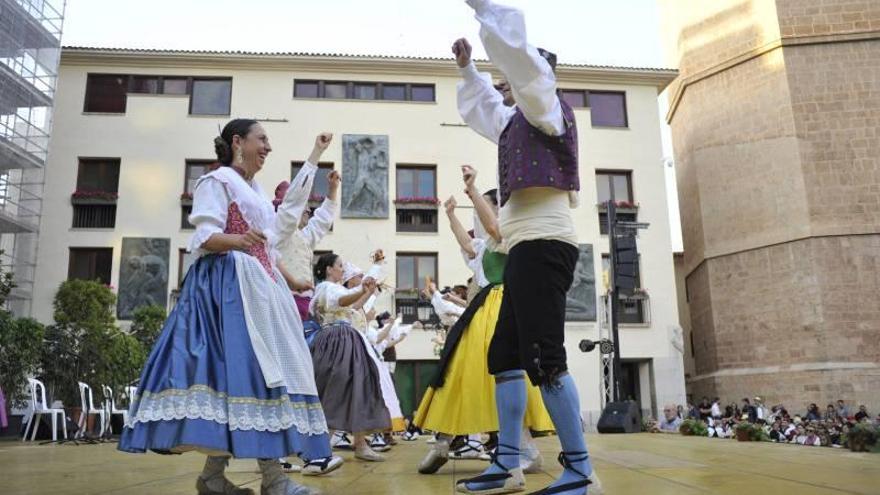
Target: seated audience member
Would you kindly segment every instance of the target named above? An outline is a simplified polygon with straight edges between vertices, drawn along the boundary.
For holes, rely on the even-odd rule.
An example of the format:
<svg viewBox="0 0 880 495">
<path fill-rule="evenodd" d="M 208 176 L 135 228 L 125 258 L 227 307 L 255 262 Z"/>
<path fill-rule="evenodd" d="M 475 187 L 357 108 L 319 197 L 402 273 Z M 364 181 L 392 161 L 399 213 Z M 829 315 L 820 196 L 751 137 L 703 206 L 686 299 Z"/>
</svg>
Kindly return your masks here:
<svg viewBox="0 0 880 495">
<path fill-rule="evenodd" d="M 786 442 L 791 442 L 794 438 L 797 432 L 797 427 L 793 424 L 786 420 L 782 420 L 781 427 L 781 431 L 783 432 L 784 440 L 779 440 Z"/>
<path fill-rule="evenodd" d="M 791 443 L 796 443 L 801 445 L 805 444 L 807 438 L 806 429 L 802 424 L 796 427 L 796 432 L 793 439 L 792 439 Z"/>
<path fill-rule="evenodd" d="M 770 429 L 769 436 L 771 441 L 775 442 L 786 441 L 784 431 L 782 427 L 782 421 L 778 419 L 773 422 L 773 423 Z"/>
<path fill-rule="evenodd" d="M 833 404 L 828 404 L 826 408 L 826 411 L 824 416 L 823 419 L 828 420 L 833 420 L 838 417 L 837 416 L 837 412 Z"/>
<path fill-rule="evenodd" d="M 821 414 L 818 407 L 816 403 L 811 403 L 808 408 L 807 412 L 805 416 L 806 421 L 816 421 L 821 420 Z"/>
<path fill-rule="evenodd" d="M 859 410 L 855 415 L 854 417 L 856 421 L 857 422 L 861 422 L 864 420 L 869 420 L 870 416 L 867 412 L 866 406 L 864 405 L 860 405 Z"/>
<path fill-rule="evenodd" d="M 660 432 L 667 433 L 678 433 L 682 420 L 679 416 L 674 405 L 667 405 L 663 411 L 663 416 L 660 421 L 658 427 Z"/>
<path fill-rule="evenodd" d="M 803 445 L 810 446 L 821 446 L 821 441 L 819 436 L 817 435 L 815 427 L 811 426 L 806 428 L 806 435 L 804 440 Z"/>
<path fill-rule="evenodd" d="M 748 398 L 742 398 L 742 417 L 750 422 L 755 422 L 757 419 L 757 412 L 754 406 L 752 406 Z M 747 416 L 747 418 L 744 417 Z"/>
<path fill-rule="evenodd" d="M 711 417 L 711 405 L 709 401 L 708 397 L 704 396 L 701 401 L 699 405 L 699 418 L 705 421 Z"/>
<path fill-rule="evenodd" d="M 708 429 L 708 435 L 711 439 L 712 436 L 719 438 L 730 438 L 733 434 L 728 421 L 723 419 L 717 420 L 712 420 L 712 423 Z"/>
<path fill-rule="evenodd" d="M 756 412 L 756 416 L 758 420 L 769 420 L 768 415 L 769 417 L 768 411 L 763 402 L 763 399 L 759 396 L 754 398 L 755 403 L 754 406 Z"/>
</svg>

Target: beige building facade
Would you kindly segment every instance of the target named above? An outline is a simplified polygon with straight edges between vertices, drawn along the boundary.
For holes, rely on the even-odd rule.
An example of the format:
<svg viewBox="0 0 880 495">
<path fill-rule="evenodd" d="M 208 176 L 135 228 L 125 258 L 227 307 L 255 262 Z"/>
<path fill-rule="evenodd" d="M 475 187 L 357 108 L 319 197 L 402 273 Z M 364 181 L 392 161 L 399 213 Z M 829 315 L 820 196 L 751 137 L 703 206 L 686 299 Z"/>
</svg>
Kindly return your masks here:
<svg viewBox="0 0 880 495">
<path fill-rule="evenodd" d="M 63 51 L 56 100 L 55 131 L 50 149 L 33 314 L 42 321 L 51 322 L 52 299 L 59 284 L 69 277 L 100 278 L 122 293 L 130 290 L 126 264 L 143 263 L 147 272 L 167 273 L 168 285 L 161 303 L 170 306 L 189 259 L 183 251 L 192 233 L 184 221 L 192 182 L 214 158 L 212 140 L 231 117 L 247 116 L 261 120 L 274 148 L 257 180 L 269 194 L 295 171 L 296 162 L 306 159 L 317 132 L 335 132 L 336 139 L 323 157 L 325 169 L 342 170 L 342 135 L 379 135 L 388 137 L 388 219 L 338 218 L 331 233 L 317 246 L 320 251 L 332 251 L 364 267 L 372 251 L 382 248 L 388 256 L 388 281 L 401 291 L 380 297 L 379 308 L 394 311 L 408 305 L 407 292 L 429 274 L 443 285 L 464 284 L 470 276 L 441 209 L 394 200 L 457 195 L 459 219 L 470 229 L 472 213 L 462 192 L 460 165 L 469 163 L 479 170 L 478 184 L 485 190 L 495 186 L 496 148 L 463 124 L 456 107 L 457 70 L 451 60 L 283 54 L 184 52 L 67 48 Z M 575 104 L 580 136 L 582 190 L 580 207 L 573 212 L 580 242 L 591 245 L 597 321 L 571 322 L 566 333 L 570 365 L 580 388 L 585 418 L 594 424 L 601 409 L 601 373 L 598 353 L 581 354 L 576 345 L 582 338 L 598 339 L 602 317 L 602 255 L 608 251 L 608 238 L 600 233 L 598 201 L 614 186 L 617 199 L 632 202 L 631 215 L 652 226 L 640 234 L 641 282 L 649 298 L 627 303 L 628 319 L 621 332 L 630 390 L 648 412 L 655 413 L 659 404 L 684 401 L 684 386 L 673 267 L 663 170 L 657 95 L 676 75 L 671 70 L 561 65 L 558 77 L 566 98 Z M 412 378 L 401 395 L 424 386 L 434 355 L 433 331 L 416 331 L 398 348 L 398 358 Z M 132 245 L 169 252 L 165 262 L 144 256 L 135 263 L 125 251 Z M 424 307 L 412 317 L 428 315 Z"/>
<path fill-rule="evenodd" d="M 719 395 L 725 401 L 761 395 L 768 404 L 785 403 L 792 411 L 803 411 L 811 401 L 823 405 L 839 399 L 866 404 L 872 412 L 880 406 L 880 104 L 880 2 L 844 0 L 660 0 L 670 65 L 679 67 L 680 75 L 671 86 L 668 120 L 672 127 L 684 241 L 683 276 L 693 332 L 694 370 L 687 387 L 694 396 Z"/>
</svg>

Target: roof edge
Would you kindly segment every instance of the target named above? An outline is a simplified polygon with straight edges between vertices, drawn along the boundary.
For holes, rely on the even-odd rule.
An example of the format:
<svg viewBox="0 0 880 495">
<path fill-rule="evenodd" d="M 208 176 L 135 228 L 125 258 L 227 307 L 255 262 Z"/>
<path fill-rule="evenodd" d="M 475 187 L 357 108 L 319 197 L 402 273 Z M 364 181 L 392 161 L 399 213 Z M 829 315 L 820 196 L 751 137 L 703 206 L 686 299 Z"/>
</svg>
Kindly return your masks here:
<svg viewBox="0 0 880 495">
<path fill-rule="evenodd" d="M 150 67 L 167 66 L 180 66 L 214 68 L 245 68 L 277 70 L 310 70 L 328 72 L 360 72 L 382 74 L 399 73 L 426 75 L 457 76 L 457 71 L 452 58 L 324 53 L 288 52 L 263 52 L 153 49 L 64 46 L 62 50 L 62 64 L 79 65 L 126 65 L 137 59 L 139 64 Z M 576 64 L 559 64 L 556 71 L 560 81 L 595 80 L 606 80 L 610 82 L 653 85 L 660 93 L 678 75 L 678 71 L 673 69 Z M 476 60 L 477 66 L 482 70 L 492 71 L 491 65 L 486 60 Z"/>
</svg>

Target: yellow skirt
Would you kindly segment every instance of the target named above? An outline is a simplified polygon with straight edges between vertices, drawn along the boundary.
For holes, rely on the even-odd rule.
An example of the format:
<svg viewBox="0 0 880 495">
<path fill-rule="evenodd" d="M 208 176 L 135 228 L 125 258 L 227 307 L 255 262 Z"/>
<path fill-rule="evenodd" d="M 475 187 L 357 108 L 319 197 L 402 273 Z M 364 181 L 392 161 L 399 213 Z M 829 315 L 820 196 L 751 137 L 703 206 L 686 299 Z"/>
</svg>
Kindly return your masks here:
<svg viewBox="0 0 880 495">
<path fill-rule="evenodd" d="M 436 389 L 428 387 L 414 416 L 414 423 L 421 428 L 452 435 L 461 435 L 499 430 L 495 398 L 495 380 L 489 373 L 487 360 L 489 347 L 499 315 L 503 291 L 500 285 L 490 292 L 481 308 L 476 311 L 468 327 L 464 332 L 449 363 L 443 387 Z M 553 424 L 545 407 L 539 389 L 526 380 L 527 394 L 527 407 L 523 425 L 534 431 L 553 431 Z"/>
</svg>

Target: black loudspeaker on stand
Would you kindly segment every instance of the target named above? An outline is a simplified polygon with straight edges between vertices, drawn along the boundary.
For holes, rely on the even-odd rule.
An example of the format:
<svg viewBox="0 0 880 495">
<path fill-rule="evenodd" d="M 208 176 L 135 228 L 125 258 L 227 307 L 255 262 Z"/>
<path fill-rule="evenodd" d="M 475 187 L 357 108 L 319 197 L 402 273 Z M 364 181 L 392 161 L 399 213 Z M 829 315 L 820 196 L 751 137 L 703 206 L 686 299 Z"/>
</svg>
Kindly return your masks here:
<svg viewBox="0 0 880 495">
<path fill-rule="evenodd" d="M 601 415 L 597 425 L 597 429 L 599 433 L 637 433 L 641 431 L 641 416 L 638 404 L 634 401 L 620 401 L 608 403 Z"/>
</svg>

